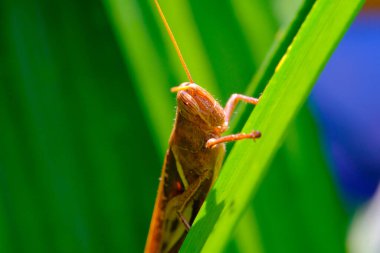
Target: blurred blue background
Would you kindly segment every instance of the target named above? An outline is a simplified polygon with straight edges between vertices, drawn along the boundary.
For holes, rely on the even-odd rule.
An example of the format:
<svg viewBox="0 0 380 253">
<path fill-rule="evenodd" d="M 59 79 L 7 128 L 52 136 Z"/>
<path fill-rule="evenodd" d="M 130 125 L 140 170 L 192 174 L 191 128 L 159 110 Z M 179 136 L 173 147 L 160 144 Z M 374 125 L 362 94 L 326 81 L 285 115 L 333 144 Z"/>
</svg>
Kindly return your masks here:
<svg viewBox="0 0 380 253">
<path fill-rule="evenodd" d="M 310 103 L 317 118 L 325 140 L 326 153 L 330 159 L 336 180 L 341 188 L 341 193 L 347 203 L 347 208 L 351 210 L 366 201 L 374 194 L 380 179 L 380 101 L 379 97 L 380 91 L 380 13 L 376 6 L 369 10 L 368 5 L 360 14 L 348 31 L 326 66 L 317 83 L 311 95 Z"/>
</svg>

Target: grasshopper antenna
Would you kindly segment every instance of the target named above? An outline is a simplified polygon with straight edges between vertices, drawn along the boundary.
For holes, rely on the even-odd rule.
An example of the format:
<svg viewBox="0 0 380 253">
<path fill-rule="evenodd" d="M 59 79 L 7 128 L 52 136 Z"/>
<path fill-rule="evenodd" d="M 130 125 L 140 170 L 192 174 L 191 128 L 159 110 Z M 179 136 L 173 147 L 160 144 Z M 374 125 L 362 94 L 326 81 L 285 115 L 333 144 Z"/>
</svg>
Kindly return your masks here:
<svg viewBox="0 0 380 253">
<path fill-rule="evenodd" d="M 154 0 L 155 3 L 161 18 L 169 35 L 172 42 L 174 46 L 178 56 L 185 71 L 190 83 L 194 83 L 188 68 L 177 43 L 169 25 L 158 2 L 158 0 Z"/>
</svg>

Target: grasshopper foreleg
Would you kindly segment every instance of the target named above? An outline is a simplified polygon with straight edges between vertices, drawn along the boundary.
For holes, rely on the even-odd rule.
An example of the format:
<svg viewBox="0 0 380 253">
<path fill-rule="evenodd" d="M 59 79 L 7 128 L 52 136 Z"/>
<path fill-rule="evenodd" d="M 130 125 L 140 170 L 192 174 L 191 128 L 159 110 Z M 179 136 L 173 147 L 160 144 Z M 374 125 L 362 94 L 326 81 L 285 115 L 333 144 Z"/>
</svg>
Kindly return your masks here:
<svg viewBox="0 0 380 253">
<path fill-rule="evenodd" d="M 224 109 L 225 113 L 225 125 L 228 126 L 229 124 L 230 119 L 234 110 L 236 106 L 239 101 L 243 101 L 247 103 L 254 104 L 254 105 L 258 104 L 259 100 L 258 98 L 255 98 L 239 94 L 232 94 L 227 103 Z"/>
<path fill-rule="evenodd" d="M 245 139 L 252 139 L 254 140 L 260 137 L 261 137 L 261 133 L 259 131 L 255 131 L 255 130 L 250 133 L 246 134 L 242 133 L 229 135 L 220 137 L 218 138 L 212 138 L 207 141 L 205 145 L 207 149 L 208 148 L 212 148 L 216 146 L 217 144 L 234 141 Z"/>
<path fill-rule="evenodd" d="M 247 134 L 243 133 L 229 135 L 216 138 L 212 138 L 208 140 L 205 144 L 206 148 L 212 148 L 216 146 L 217 144 L 234 141 L 245 139 L 252 139 L 254 140 L 260 137 L 261 137 L 261 133 L 258 131 L 251 131 L 253 132 Z M 239 94 L 233 94 L 229 99 L 224 109 L 225 113 L 225 121 L 224 123 L 226 127 L 228 127 L 230 119 L 234 110 L 236 106 L 239 101 L 244 101 L 244 102 L 256 105 L 259 101 L 259 99 Z"/>
</svg>

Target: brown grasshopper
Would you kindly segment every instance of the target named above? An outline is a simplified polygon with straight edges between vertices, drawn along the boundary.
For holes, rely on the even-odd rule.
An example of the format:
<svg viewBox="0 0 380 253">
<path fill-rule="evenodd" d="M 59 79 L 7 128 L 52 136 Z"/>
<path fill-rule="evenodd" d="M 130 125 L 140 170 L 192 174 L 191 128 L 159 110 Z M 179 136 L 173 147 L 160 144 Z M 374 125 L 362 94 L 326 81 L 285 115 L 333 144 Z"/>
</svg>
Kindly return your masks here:
<svg viewBox="0 0 380 253">
<path fill-rule="evenodd" d="M 253 104 L 258 104 L 258 99 L 238 94 L 232 95 L 224 108 L 204 89 L 193 82 L 172 32 L 157 1 L 154 1 L 188 77 L 189 81 L 171 89 L 172 92 L 177 92 L 177 106 L 175 123 L 170 138 L 168 148 L 163 166 L 153 214 L 145 248 L 145 253 L 155 253 L 178 252 L 197 214 L 219 173 L 225 153 L 225 142 L 247 139 L 257 139 L 262 135 L 256 130 L 248 134 L 241 133 L 227 136 L 220 136 L 227 130 L 232 113 L 236 105 L 240 100 Z"/>
</svg>

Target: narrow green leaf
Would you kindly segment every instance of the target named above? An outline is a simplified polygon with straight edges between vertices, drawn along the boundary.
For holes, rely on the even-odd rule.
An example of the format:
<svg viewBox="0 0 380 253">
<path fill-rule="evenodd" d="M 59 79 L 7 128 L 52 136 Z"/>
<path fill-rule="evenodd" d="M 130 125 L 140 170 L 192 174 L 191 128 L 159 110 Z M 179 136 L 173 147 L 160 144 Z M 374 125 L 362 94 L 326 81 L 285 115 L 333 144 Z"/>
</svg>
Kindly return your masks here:
<svg viewBox="0 0 380 253">
<path fill-rule="evenodd" d="M 335 1 L 317 0 L 307 18 L 280 62 L 262 97 L 261 101 L 249 119 L 243 130 L 245 133 L 255 129 L 262 131 L 263 137 L 255 143 L 248 141 L 237 143 L 228 158 L 220 176 L 202 208 L 181 250 L 183 252 L 221 252 L 235 225 L 245 209 L 256 190 L 260 179 L 266 168 L 279 146 L 289 124 L 306 99 L 315 81 L 332 52 L 360 8 L 364 1 L 360 0 L 347 1 L 343 0 Z"/>
<path fill-rule="evenodd" d="M 232 2 L 232 6 L 235 12 L 243 31 L 245 34 L 249 43 L 250 52 L 251 54 L 250 56 L 256 65 L 259 67 L 266 55 L 269 48 L 273 43 L 273 41 L 275 34 L 278 30 L 279 24 L 275 18 L 274 15 L 271 1 L 255 1 L 237 0 Z M 293 12 L 290 14 L 294 14 Z"/>
<path fill-rule="evenodd" d="M 139 7 L 138 1 L 105 0 L 105 5 L 109 12 L 111 20 L 116 28 L 115 30 L 128 65 L 135 79 L 133 83 L 146 114 L 146 116 L 152 126 L 150 128 L 152 136 L 156 136 L 156 147 L 163 155 L 166 145 L 170 132 L 174 111 L 172 105 L 167 101 L 172 101 L 169 91 L 169 77 L 164 68 L 158 53 L 152 40 L 149 36 L 147 24 L 145 22 L 142 11 Z"/>
</svg>

